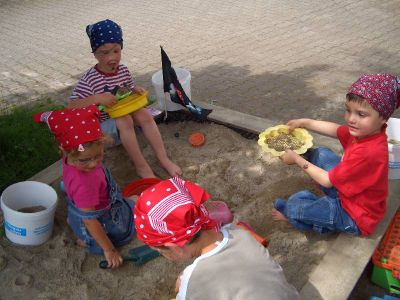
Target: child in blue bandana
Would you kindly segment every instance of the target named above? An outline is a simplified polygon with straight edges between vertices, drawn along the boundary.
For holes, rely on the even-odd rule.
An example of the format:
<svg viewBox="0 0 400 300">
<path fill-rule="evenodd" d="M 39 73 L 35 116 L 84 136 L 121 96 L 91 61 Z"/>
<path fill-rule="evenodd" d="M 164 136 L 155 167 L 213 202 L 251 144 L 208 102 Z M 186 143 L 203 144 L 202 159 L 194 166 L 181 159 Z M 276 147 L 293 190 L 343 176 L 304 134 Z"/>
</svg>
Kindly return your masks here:
<svg viewBox="0 0 400 300">
<path fill-rule="evenodd" d="M 121 26 L 112 21 L 107 19 L 86 27 L 86 31 L 89 38 L 92 51 L 98 63 L 83 74 L 73 91 L 70 99 L 69 108 L 78 108 L 85 107 L 91 104 L 102 105 L 108 107 L 114 105 L 117 101 L 116 97 L 110 92 L 117 86 L 121 87 L 124 86 L 129 88 L 136 93 L 141 94 L 145 91 L 142 87 L 136 85 L 128 69 L 125 65 L 120 64 L 123 42 Z M 101 126 L 104 133 L 113 137 L 115 144 L 123 143 L 122 144 L 128 153 L 136 168 L 137 175 L 143 178 L 150 177 L 155 177 L 154 173 L 145 159 L 140 149 L 136 136 L 134 125 L 139 126 L 142 130 L 145 137 L 150 144 L 161 166 L 167 171 L 170 176 L 176 176 L 182 174 L 181 168 L 171 161 L 167 155 L 161 135 L 157 126 L 152 116 L 146 108 L 142 108 L 132 113 L 112 120 L 107 113 L 103 112 L 100 117 Z"/>
</svg>

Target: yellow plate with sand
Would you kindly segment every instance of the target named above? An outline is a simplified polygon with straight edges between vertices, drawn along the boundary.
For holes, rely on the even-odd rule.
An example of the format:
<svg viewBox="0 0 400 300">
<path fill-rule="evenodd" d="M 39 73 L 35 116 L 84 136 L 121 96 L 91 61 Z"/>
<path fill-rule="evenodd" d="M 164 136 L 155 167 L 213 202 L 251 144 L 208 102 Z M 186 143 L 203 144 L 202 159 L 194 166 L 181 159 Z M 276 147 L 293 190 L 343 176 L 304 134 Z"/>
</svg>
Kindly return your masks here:
<svg viewBox="0 0 400 300">
<path fill-rule="evenodd" d="M 286 149 L 291 149 L 297 153 L 301 154 L 305 153 L 308 149 L 312 147 L 313 143 L 313 138 L 306 129 L 301 128 L 297 128 L 290 132 L 289 131 L 289 127 L 286 125 L 279 125 L 272 127 L 266 129 L 266 130 L 259 134 L 258 144 L 262 147 L 263 151 L 269 153 L 273 156 L 276 157 L 280 156 L 284 153 Z"/>
<path fill-rule="evenodd" d="M 106 112 L 110 115 L 111 118 L 117 118 L 131 113 L 147 105 L 148 104 L 148 100 L 147 98 L 148 92 L 146 92 L 140 95 L 138 94 L 132 94 L 117 102 L 117 104 L 116 104 L 111 107 L 105 107 L 104 110 Z"/>
</svg>

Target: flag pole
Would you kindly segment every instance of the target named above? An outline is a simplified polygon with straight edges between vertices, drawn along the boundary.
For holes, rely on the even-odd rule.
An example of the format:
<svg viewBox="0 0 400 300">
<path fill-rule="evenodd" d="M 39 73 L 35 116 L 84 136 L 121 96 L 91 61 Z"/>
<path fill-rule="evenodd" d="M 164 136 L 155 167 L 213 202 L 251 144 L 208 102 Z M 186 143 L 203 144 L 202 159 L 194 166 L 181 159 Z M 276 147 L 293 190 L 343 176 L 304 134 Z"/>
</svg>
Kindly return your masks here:
<svg viewBox="0 0 400 300">
<path fill-rule="evenodd" d="M 165 111 L 164 117 L 164 121 L 166 121 L 168 115 L 167 106 L 167 102 L 169 94 L 170 93 L 166 92 L 164 94 L 164 113 Z"/>
</svg>

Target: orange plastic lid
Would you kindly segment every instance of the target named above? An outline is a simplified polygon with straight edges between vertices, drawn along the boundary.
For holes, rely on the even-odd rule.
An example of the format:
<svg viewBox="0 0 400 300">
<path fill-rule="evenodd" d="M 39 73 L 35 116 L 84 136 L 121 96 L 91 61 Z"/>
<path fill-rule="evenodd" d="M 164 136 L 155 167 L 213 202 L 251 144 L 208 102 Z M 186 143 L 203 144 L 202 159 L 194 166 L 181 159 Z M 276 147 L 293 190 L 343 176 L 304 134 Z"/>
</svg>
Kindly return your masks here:
<svg viewBox="0 0 400 300">
<path fill-rule="evenodd" d="M 157 178 L 141 178 L 143 179 L 136 180 L 126 186 L 123 190 L 122 194 L 124 197 L 128 197 L 133 195 L 137 195 L 138 196 L 145 190 L 151 186 L 152 186 L 158 183 L 163 180 Z"/>
<path fill-rule="evenodd" d="M 193 132 L 189 137 L 189 142 L 193 147 L 197 147 L 202 146 L 205 142 L 205 135 L 200 132 Z"/>
</svg>

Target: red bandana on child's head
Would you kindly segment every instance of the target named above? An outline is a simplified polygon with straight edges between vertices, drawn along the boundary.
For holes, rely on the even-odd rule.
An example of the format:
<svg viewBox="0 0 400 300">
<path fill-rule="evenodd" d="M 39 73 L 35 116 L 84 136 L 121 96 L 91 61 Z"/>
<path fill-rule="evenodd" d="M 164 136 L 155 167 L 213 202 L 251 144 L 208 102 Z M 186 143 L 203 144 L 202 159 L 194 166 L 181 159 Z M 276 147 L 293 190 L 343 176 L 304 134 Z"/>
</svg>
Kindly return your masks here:
<svg viewBox="0 0 400 300">
<path fill-rule="evenodd" d="M 217 228 L 217 224 L 214 220 L 210 219 L 207 209 L 203 205 L 210 197 L 208 193 L 198 186 L 188 181 L 185 181 L 177 177 L 165 180 L 147 189 L 142 193 L 135 204 L 134 213 L 135 225 L 138 238 L 146 244 L 152 246 L 161 246 L 167 243 L 173 243 L 182 246 L 186 243 L 201 229 L 213 229 Z"/>
<path fill-rule="evenodd" d="M 391 116 L 395 109 L 399 107 L 400 103 L 400 78 L 396 78 L 395 76 L 388 74 L 367 74 L 360 77 L 350 88 L 348 92 L 359 96 L 365 99 L 384 119 L 388 119 Z"/>
<path fill-rule="evenodd" d="M 100 139 L 103 135 L 101 129 L 99 121 L 99 116 L 100 112 L 95 104 L 89 106 L 84 108 L 68 109 L 38 113 L 33 116 L 34 121 L 38 123 L 42 122 L 47 123 L 51 131 L 59 143 L 65 150 L 69 150 L 77 148 L 82 150 L 82 144 Z"/>
</svg>

